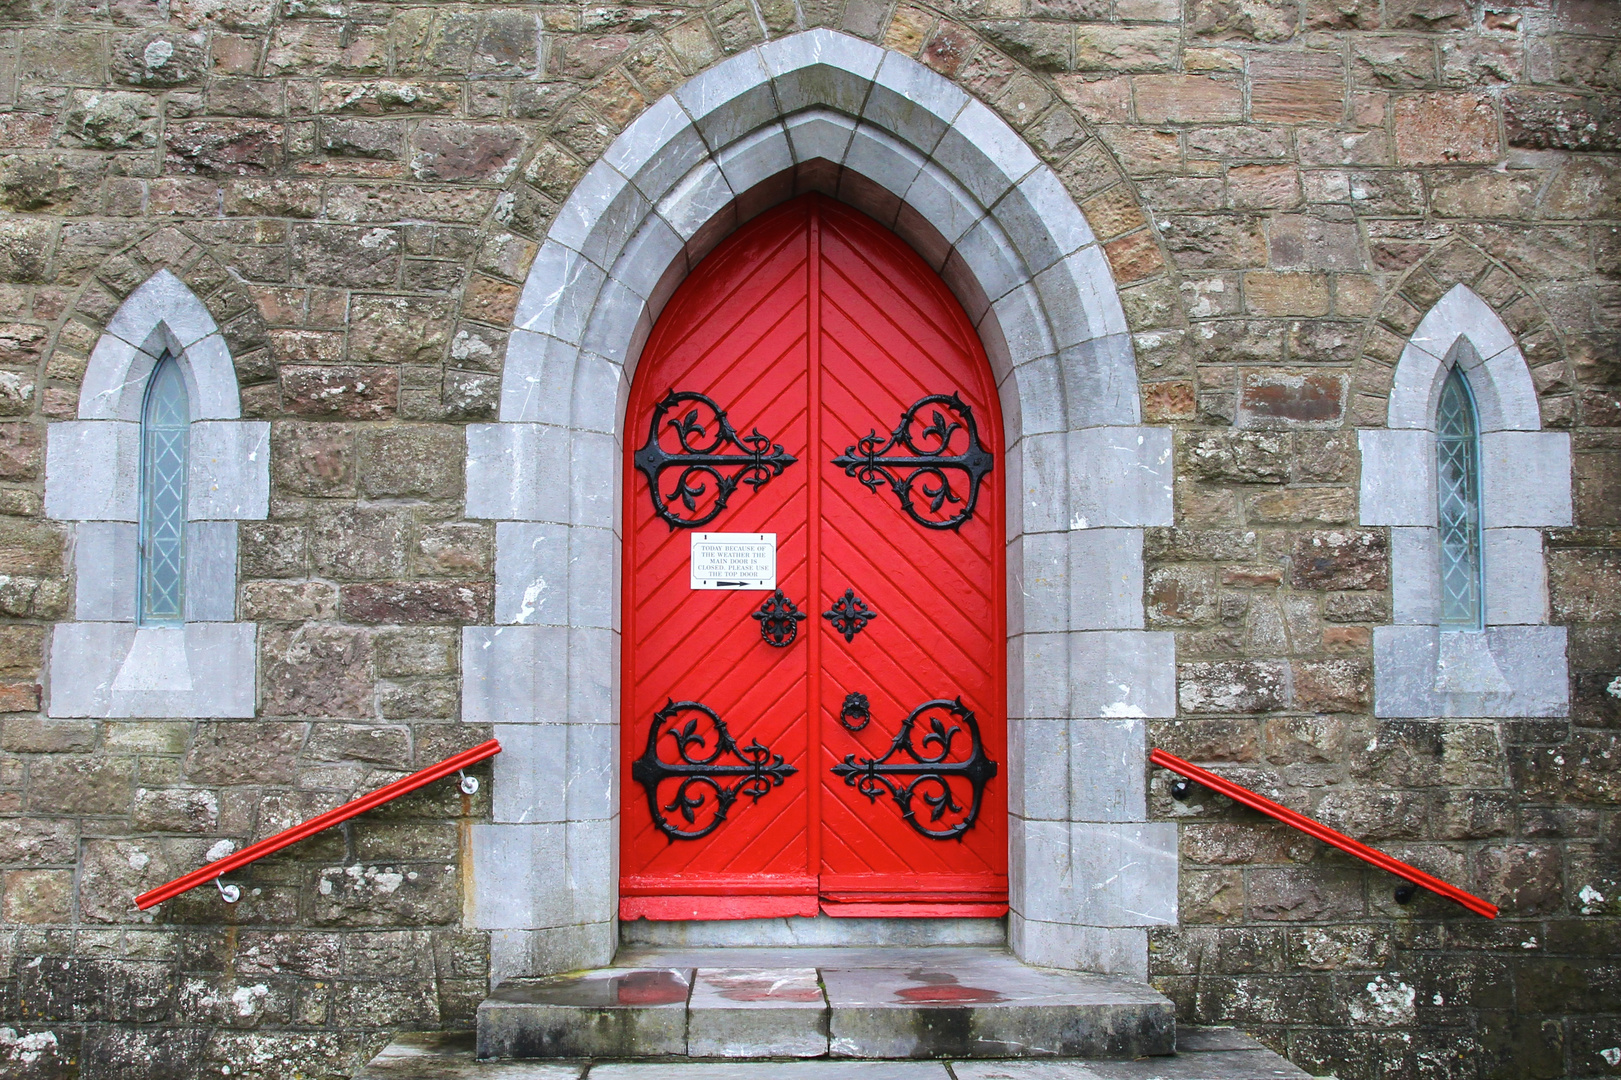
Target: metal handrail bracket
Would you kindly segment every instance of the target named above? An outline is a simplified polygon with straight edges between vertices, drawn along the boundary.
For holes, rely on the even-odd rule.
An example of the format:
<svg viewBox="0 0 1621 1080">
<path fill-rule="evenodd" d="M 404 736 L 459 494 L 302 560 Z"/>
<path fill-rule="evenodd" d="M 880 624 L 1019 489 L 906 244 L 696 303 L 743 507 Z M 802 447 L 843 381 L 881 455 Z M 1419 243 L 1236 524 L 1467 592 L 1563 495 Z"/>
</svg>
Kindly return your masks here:
<svg viewBox="0 0 1621 1080">
<path fill-rule="evenodd" d="M 1424 888 L 1487 918 L 1496 918 L 1498 907 L 1418 869 L 1355 840 L 1313 819 L 1304 816 L 1235 783 L 1154 747 L 1149 754 L 1151 762 L 1232 799 L 1403 879 L 1408 884 L 1396 891 L 1399 903 L 1411 899 L 1413 886 Z"/>
<path fill-rule="evenodd" d="M 138 896 L 134 902 L 139 910 L 145 910 L 198 886 L 218 881 L 223 875 L 444 777 L 461 771 L 500 752 L 498 740 L 491 739 L 331 810 L 258 842 Z M 232 892 L 240 896 L 237 887 L 220 885 L 221 896 L 233 903 Z M 464 776 L 462 790 L 469 794 L 477 790 L 476 780 Z"/>
</svg>

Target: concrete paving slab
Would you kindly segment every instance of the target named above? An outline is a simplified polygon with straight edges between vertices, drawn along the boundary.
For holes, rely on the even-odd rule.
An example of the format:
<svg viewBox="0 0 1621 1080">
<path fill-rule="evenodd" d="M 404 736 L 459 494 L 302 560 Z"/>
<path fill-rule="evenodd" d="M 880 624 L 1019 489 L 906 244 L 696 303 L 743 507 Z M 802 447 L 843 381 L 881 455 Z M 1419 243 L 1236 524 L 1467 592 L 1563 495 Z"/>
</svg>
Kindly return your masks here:
<svg viewBox="0 0 1621 1080">
<path fill-rule="evenodd" d="M 508 980 L 479 1005 L 477 1020 L 477 1051 L 480 1058 L 648 1057 L 686 1054 L 686 1010 L 693 977 L 692 968 L 607 968 L 544 978 Z"/>
<path fill-rule="evenodd" d="M 1311 1080 L 1310 1075 L 1269 1050 L 1203 1052 L 1129 1062 L 1100 1062 L 1088 1064 L 1100 1080 Z M 966 1080 L 965 1074 L 958 1069 L 959 1080 Z"/>
<path fill-rule="evenodd" d="M 687 1052 L 690 1057 L 821 1057 L 828 1053 L 827 1003 L 814 967 L 791 968 L 699 968 L 688 1007 Z"/>
<path fill-rule="evenodd" d="M 951 1080 L 945 1065 L 937 1062 L 863 1061 L 804 1061 L 791 1062 L 682 1063 L 678 1064 L 653 1063 L 596 1065 L 591 1069 L 590 1080 Z"/>
<path fill-rule="evenodd" d="M 1174 1006 L 1146 985 L 1108 976 L 1025 967 L 1008 955 L 983 954 L 953 963 L 920 962 L 906 967 L 821 968 L 830 1006 L 830 1052 L 837 1057 L 873 1058 L 1124 1057 L 1171 1053 L 1174 1048 Z"/>
</svg>

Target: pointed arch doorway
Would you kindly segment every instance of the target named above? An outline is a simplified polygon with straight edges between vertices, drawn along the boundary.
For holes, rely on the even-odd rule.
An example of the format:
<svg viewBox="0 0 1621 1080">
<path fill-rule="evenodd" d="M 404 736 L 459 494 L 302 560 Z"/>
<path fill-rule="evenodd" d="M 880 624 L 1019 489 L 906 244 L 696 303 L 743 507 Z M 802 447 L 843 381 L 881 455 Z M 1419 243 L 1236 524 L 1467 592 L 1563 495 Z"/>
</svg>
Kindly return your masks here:
<svg viewBox="0 0 1621 1080">
<path fill-rule="evenodd" d="M 709 919 L 797 916 L 999 916 L 1007 911 L 1006 627 L 1001 408 L 983 345 L 953 294 L 904 241 L 858 211 L 819 195 L 805 195 L 757 217 L 710 254 L 673 295 L 649 338 L 628 400 L 625 477 L 620 918 Z M 774 555 L 772 580 L 758 560 Z"/>
</svg>

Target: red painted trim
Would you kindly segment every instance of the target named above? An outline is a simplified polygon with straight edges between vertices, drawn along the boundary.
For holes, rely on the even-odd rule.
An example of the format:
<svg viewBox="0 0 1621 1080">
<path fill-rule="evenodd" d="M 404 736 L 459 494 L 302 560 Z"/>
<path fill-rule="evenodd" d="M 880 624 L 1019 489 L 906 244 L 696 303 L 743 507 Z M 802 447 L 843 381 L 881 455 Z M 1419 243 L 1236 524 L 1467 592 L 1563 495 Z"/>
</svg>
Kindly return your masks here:
<svg viewBox="0 0 1621 1080">
<path fill-rule="evenodd" d="M 624 896 L 655 895 L 697 896 L 702 895 L 801 894 L 817 892 L 818 882 L 815 877 L 802 874 L 788 875 L 706 875 L 699 879 L 668 875 L 633 875 L 621 879 L 620 892 Z"/>
<path fill-rule="evenodd" d="M 846 903 L 822 902 L 821 912 L 831 917 L 847 918 L 899 917 L 906 918 L 971 918 L 998 917 L 1006 915 L 1009 909 L 1007 903 Z"/>
<path fill-rule="evenodd" d="M 501 752 L 499 741 L 491 740 L 403 778 L 312 819 L 308 820 L 140 895 L 135 902 L 138 909 L 145 910 L 308 837 Z"/>
<path fill-rule="evenodd" d="M 1180 774 L 1238 802 L 1248 806 L 1388 872 L 1455 902 L 1484 917 L 1496 918 L 1498 907 L 1403 862 L 1374 849 L 1207 770 L 1198 767 L 1154 747 L 1149 755 L 1152 763 Z"/>
<path fill-rule="evenodd" d="M 618 916 L 623 920 L 642 918 L 660 921 L 681 920 L 725 920 L 788 917 L 814 917 L 818 910 L 817 896 L 812 894 L 795 896 L 671 896 L 621 897 Z"/>
</svg>

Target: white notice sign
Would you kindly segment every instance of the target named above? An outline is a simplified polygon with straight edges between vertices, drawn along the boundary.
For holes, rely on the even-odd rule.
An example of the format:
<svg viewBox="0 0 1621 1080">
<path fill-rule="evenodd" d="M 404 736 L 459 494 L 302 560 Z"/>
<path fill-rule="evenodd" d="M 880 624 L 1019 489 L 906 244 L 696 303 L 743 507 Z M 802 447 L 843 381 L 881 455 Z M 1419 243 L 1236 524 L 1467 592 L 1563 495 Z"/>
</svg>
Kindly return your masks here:
<svg viewBox="0 0 1621 1080">
<path fill-rule="evenodd" d="M 709 589 L 775 590 L 776 586 L 776 534 L 697 532 L 691 534 L 691 589 Z"/>
</svg>

